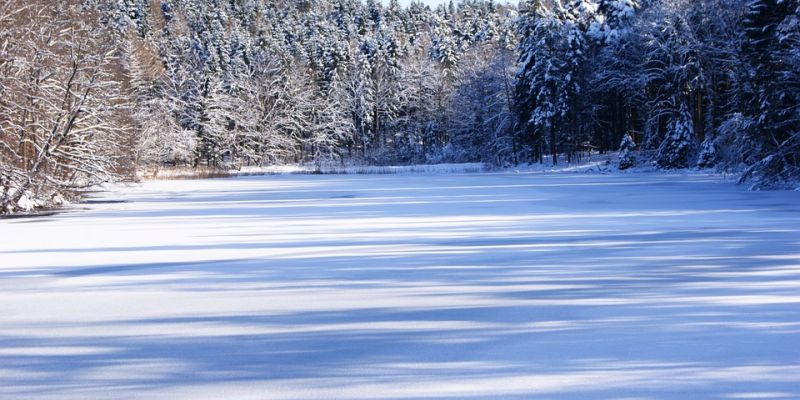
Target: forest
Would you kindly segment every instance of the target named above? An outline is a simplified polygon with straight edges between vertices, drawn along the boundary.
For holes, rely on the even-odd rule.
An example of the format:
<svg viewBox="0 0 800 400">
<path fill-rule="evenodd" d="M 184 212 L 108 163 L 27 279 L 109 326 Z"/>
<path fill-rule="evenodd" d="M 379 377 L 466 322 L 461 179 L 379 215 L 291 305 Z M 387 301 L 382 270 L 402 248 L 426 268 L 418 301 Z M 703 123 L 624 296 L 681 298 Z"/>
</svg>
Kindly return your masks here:
<svg viewBox="0 0 800 400">
<path fill-rule="evenodd" d="M 592 153 L 619 152 L 617 169 L 650 166 L 662 169 L 709 168 L 734 173 L 753 189 L 795 189 L 800 181 L 800 4 L 795 0 L 527 0 L 514 5 L 486 0 L 464 0 L 433 8 L 417 2 L 403 8 L 396 0 L 383 3 L 373 0 L 30 0 L 0 0 L 0 214 L 66 204 L 99 183 L 135 179 L 138 171 L 180 166 L 225 169 L 282 164 L 311 164 L 320 168 L 334 164 L 397 165 L 454 162 L 481 162 L 503 168 L 520 164 L 573 162 Z"/>
</svg>

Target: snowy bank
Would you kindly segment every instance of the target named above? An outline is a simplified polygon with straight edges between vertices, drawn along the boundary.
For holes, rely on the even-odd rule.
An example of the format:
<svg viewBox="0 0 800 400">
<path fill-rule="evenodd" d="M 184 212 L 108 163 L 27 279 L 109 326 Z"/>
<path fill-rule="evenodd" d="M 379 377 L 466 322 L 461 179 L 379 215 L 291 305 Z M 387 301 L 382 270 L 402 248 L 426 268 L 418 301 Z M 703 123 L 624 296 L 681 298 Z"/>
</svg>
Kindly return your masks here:
<svg viewBox="0 0 800 400">
<path fill-rule="evenodd" d="M 140 175 L 143 180 L 168 180 L 197 179 L 248 176 L 306 174 L 442 174 L 486 172 L 491 168 L 482 163 L 459 163 L 457 164 L 430 164 L 401 166 L 335 165 L 318 166 L 313 164 L 303 164 L 281 165 L 258 167 L 243 167 L 239 169 L 182 168 L 166 168 Z"/>
</svg>

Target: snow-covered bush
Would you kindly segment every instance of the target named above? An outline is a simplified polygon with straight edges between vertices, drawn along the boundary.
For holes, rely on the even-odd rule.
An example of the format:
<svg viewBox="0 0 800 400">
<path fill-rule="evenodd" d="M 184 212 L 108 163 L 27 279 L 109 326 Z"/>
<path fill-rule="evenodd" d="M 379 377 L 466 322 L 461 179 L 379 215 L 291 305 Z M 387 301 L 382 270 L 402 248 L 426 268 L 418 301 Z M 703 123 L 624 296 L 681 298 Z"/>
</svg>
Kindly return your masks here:
<svg viewBox="0 0 800 400">
<path fill-rule="evenodd" d="M 760 161 L 747 168 L 742 175 L 740 179 L 740 183 L 744 183 L 749 182 L 752 190 L 771 189 L 800 189 L 800 167 L 790 162 L 790 159 L 784 155 L 780 154 L 770 154 Z"/>
<path fill-rule="evenodd" d="M 0 207 L 3 207 L 5 209 L 0 209 L 0 214 L 12 212 L 12 211 L 7 199 L 10 195 L 11 188 L 9 187 L 7 182 L 5 182 L 4 177 L 0 174 Z"/>
<path fill-rule="evenodd" d="M 713 137 L 709 136 L 702 143 L 700 152 L 698 157 L 698 161 L 697 165 L 701 168 L 710 168 L 714 166 L 716 162 L 717 156 L 716 145 Z"/>
<path fill-rule="evenodd" d="M 636 165 L 636 158 L 634 152 L 636 146 L 631 135 L 628 134 L 623 137 L 620 147 L 618 166 L 619 169 L 622 170 L 628 169 Z"/>
<path fill-rule="evenodd" d="M 741 113 L 735 113 L 719 125 L 716 131 L 714 144 L 716 155 L 716 166 L 723 169 L 737 171 L 743 169 L 742 165 L 751 165 L 758 162 L 757 154 L 760 152 L 760 147 L 752 138 L 752 134 L 755 124 L 753 120 L 745 116 Z"/>
<path fill-rule="evenodd" d="M 684 168 L 689 167 L 694 150 L 694 133 L 692 117 L 685 105 L 681 105 L 679 112 L 675 114 L 667 126 L 667 134 L 660 146 L 656 155 L 656 164 L 661 168 L 667 169 Z"/>
</svg>

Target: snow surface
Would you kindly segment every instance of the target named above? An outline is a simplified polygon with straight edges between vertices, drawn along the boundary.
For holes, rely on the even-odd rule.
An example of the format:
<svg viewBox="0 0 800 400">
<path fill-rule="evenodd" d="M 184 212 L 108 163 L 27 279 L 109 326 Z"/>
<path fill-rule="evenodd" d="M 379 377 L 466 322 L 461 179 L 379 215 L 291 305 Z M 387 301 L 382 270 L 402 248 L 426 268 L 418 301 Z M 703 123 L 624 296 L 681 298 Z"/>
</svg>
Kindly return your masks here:
<svg viewBox="0 0 800 400">
<path fill-rule="evenodd" d="M 751 192 L 705 175 L 486 173 L 441 175 L 284 175 L 215 180 L 157 181 L 107 192 L 83 209 L 45 218 L 0 220 L 0 399 L 531 399 L 798 399 L 800 390 L 800 192 Z"/>
</svg>

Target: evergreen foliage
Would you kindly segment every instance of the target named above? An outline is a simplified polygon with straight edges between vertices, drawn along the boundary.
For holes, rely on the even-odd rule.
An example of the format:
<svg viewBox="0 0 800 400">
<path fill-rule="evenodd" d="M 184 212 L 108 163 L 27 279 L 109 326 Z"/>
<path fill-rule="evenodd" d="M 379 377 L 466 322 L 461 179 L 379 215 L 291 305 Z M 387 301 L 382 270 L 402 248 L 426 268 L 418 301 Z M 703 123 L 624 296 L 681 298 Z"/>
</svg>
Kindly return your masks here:
<svg viewBox="0 0 800 400">
<path fill-rule="evenodd" d="M 633 139 L 630 135 L 625 135 L 622 140 L 620 145 L 618 167 L 621 170 L 625 170 L 634 167 L 636 164 L 636 156 L 634 152 L 636 148 L 635 143 Z"/>
</svg>

